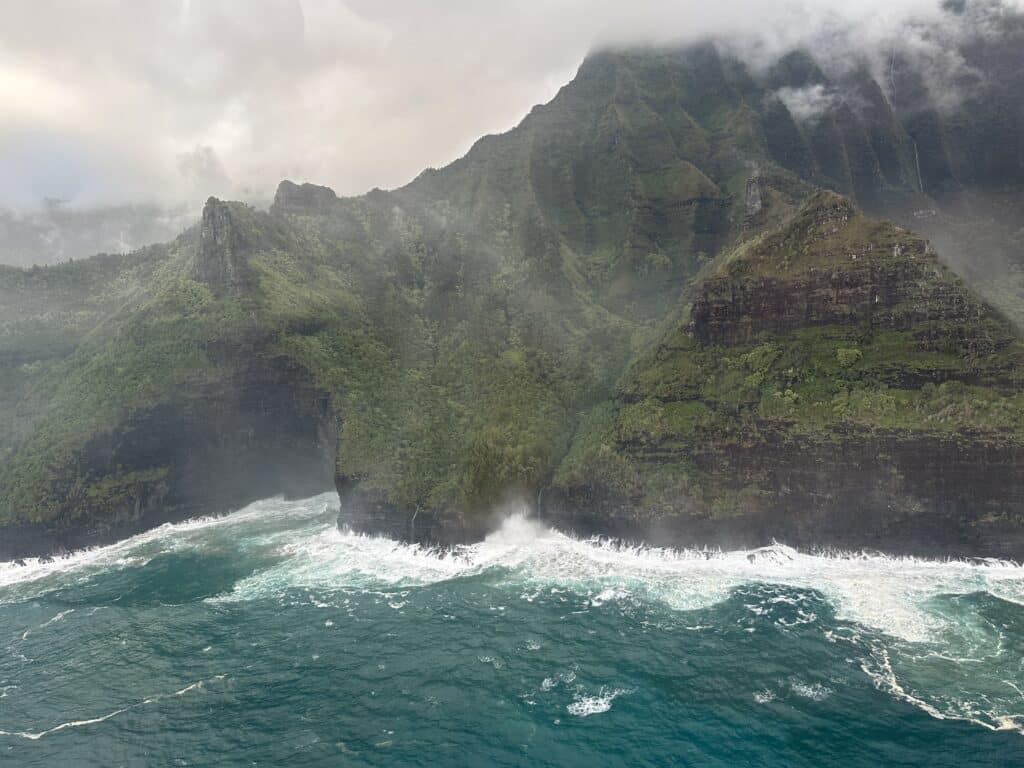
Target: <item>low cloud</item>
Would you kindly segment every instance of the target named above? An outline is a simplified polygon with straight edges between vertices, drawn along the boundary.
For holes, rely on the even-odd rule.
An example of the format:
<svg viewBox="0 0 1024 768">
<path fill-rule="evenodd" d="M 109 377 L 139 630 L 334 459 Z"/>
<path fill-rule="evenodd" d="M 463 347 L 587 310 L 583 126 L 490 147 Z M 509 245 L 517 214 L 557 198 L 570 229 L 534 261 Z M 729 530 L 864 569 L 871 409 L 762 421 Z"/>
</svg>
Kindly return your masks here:
<svg viewBox="0 0 1024 768">
<path fill-rule="evenodd" d="M 513 0 L 501 3 L 449 0 L 428 3 L 393 0 L 61 0 L 5 0 L 0 17 L 0 207 L 26 205 L 45 196 L 67 199 L 77 206 L 151 201 L 200 203 L 208 194 L 266 200 L 282 177 L 320 182 L 346 195 L 404 184 L 425 167 L 443 165 L 464 153 L 479 135 L 509 129 L 535 104 L 550 99 L 592 48 L 607 45 L 687 41 L 711 35 L 734 47 L 754 66 L 793 46 L 811 44 L 829 70 L 870 49 L 873 66 L 882 73 L 897 42 L 901 56 L 928 63 L 937 88 L 949 80 L 963 81 L 964 71 L 933 24 L 944 13 L 936 0 L 851 0 L 831 9 L 811 0 L 724 0 L 711 6 L 697 0 Z M 827 90 L 778 94 L 810 120 L 830 98 Z M 908 19 L 923 19 L 918 27 L 907 27 Z M 918 30 L 909 36 L 894 30 Z"/>
<path fill-rule="evenodd" d="M 224 167 L 216 153 L 210 145 L 196 146 L 193 150 L 179 154 L 177 160 L 178 168 L 188 187 L 195 194 L 201 195 L 205 193 L 213 195 L 222 194 L 230 190 L 232 186 Z"/>
<path fill-rule="evenodd" d="M 826 86 L 821 84 L 816 84 L 800 88 L 784 87 L 775 92 L 775 96 L 782 101 L 792 116 L 799 122 L 816 122 L 822 115 L 836 107 L 839 103 L 839 97 Z"/>
</svg>

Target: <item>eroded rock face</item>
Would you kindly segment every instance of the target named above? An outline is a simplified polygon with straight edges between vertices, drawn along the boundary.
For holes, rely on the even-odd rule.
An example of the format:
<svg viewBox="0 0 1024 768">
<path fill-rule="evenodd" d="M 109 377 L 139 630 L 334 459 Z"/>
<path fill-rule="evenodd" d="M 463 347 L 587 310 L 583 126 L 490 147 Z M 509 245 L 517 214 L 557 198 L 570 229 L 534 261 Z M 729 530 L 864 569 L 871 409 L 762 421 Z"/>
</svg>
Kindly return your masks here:
<svg viewBox="0 0 1024 768">
<path fill-rule="evenodd" d="M 836 324 L 861 326 L 866 330 L 914 330 L 924 323 L 939 321 L 948 324 L 947 330 L 981 348 L 987 339 L 971 331 L 992 312 L 972 301 L 965 287 L 957 281 L 936 281 L 933 261 L 927 257 L 923 241 L 919 241 L 905 259 L 897 263 L 875 263 L 870 252 L 849 255 L 850 263 L 842 268 L 812 269 L 797 278 L 756 277 L 738 280 L 719 278 L 708 282 L 694 307 L 692 325 L 693 333 L 702 343 L 732 345 L 749 343 L 760 334 L 785 332 L 801 328 Z"/>
<path fill-rule="evenodd" d="M 751 536 L 743 541 L 746 546 L 762 545 L 772 536 L 802 547 L 868 548 L 921 555 L 988 556 L 1019 559 L 1024 555 L 1024 532 L 1018 523 L 1024 512 L 1024 443 L 1012 436 L 984 430 L 946 432 L 888 428 L 857 428 L 846 425 L 804 434 L 774 423 L 761 422 L 756 443 L 740 436 L 697 449 L 695 460 L 701 469 L 721 478 L 738 491 L 753 488 L 760 499 L 741 520 L 747 521 Z"/>
<path fill-rule="evenodd" d="M 242 294 L 249 282 L 243 256 L 245 244 L 240 228 L 235 225 L 231 206 L 211 196 L 204 207 L 201 223 L 199 244 L 195 261 L 195 278 L 213 288 L 217 293 Z"/>
<path fill-rule="evenodd" d="M 585 441 L 595 448 L 592 469 L 576 465 L 572 476 L 587 478 L 563 483 L 548 495 L 546 514 L 558 523 L 587 532 L 608 529 L 676 544 L 759 546 L 777 539 L 803 547 L 873 548 L 910 553 L 1024 557 L 1024 444 L 1019 397 L 1024 388 L 1024 348 L 1005 322 L 939 263 L 924 240 L 891 224 L 866 218 L 844 198 L 819 192 L 785 224 L 736 248 L 697 292 L 688 325 L 673 332 L 622 383 L 617 406 Z"/>
<path fill-rule="evenodd" d="M 776 541 L 804 549 L 876 550 L 888 553 L 938 557 L 991 557 L 1024 560 L 1024 479 L 1024 450 L 1020 441 L 992 433 L 918 433 L 908 430 L 835 430 L 816 435 L 801 434 L 764 423 L 757 437 L 739 434 L 731 441 L 708 443 L 694 453 L 663 448 L 640 452 L 642 460 L 653 463 L 691 462 L 749 500 L 743 509 L 726 515 L 714 514 L 701 501 L 679 494 L 670 512 L 644 516 L 642 500 L 596 484 L 569 489 L 555 488 L 545 495 L 540 517 L 554 526 L 586 536 L 603 535 L 645 540 L 660 546 L 720 547 L 726 549 L 764 547 Z"/>
<path fill-rule="evenodd" d="M 0 560 L 65 551 L 114 541 L 163 523 L 231 511 L 250 502 L 280 493 L 299 498 L 332 488 L 337 440 L 337 420 L 326 395 L 315 387 L 304 370 L 284 360 L 262 356 L 250 348 L 251 363 L 241 366 L 233 376 L 215 385 L 193 388 L 167 403 L 135 413 L 116 430 L 98 436 L 87 445 L 76 468 L 80 476 L 66 496 L 67 514 L 81 523 L 70 527 L 63 519 L 46 524 L 0 527 Z"/>
<path fill-rule="evenodd" d="M 415 506 L 411 508 L 396 505 L 381 494 L 361 489 L 352 477 L 337 476 L 335 480 L 340 502 L 339 527 L 361 533 L 386 536 L 398 540 L 419 543 L 430 546 L 452 546 L 480 541 L 500 524 L 500 515 L 465 515 L 459 510 Z"/>
<path fill-rule="evenodd" d="M 334 191 L 327 187 L 308 183 L 298 184 L 285 180 L 280 183 L 276 192 L 273 205 L 274 210 L 281 213 L 302 214 L 323 214 L 328 212 L 334 207 L 338 200 Z"/>
<path fill-rule="evenodd" d="M 747 180 L 744 197 L 744 222 L 745 228 L 750 229 L 755 227 L 762 223 L 764 210 L 764 180 L 756 173 Z"/>
<path fill-rule="evenodd" d="M 756 254 L 745 254 L 725 266 L 703 285 L 692 311 L 691 332 L 702 344 L 734 345 L 750 343 L 756 336 L 783 333 L 801 328 L 831 325 L 857 326 L 867 333 L 886 330 L 913 331 L 920 338 L 932 338 L 937 343 L 966 342 L 974 352 L 990 352 L 1009 343 L 1012 337 L 1004 328 L 993 333 L 994 311 L 976 299 L 961 281 L 941 266 L 925 240 L 890 224 L 882 227 L 867 225 L 863 236 L 850 231 L 866 225 L 852 222 L 857 215 L 850 204 L 833 195 L 822 195 L 800 215 L 797 225 L 752 246 Z"/>
</svg>

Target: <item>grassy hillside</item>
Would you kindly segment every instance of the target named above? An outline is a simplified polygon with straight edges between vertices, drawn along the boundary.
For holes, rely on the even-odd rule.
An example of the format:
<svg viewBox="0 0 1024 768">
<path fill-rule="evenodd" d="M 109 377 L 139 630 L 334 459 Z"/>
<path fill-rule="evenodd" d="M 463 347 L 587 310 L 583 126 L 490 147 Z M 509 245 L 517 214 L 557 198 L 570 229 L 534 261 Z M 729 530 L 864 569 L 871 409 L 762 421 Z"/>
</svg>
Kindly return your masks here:
<svg viewBox="0 0 1024 768">
<path fill-rule="evenodd" d="M 338 484 L 394 508 L 473 517 L 509 493 L 606 488 L 645 514 L 677 510 L 681 498 L 710 509 L 736 508 L 771 490 L 772 467 L 750 464 L 726 490 L 722 478 L 736 468 L 714 446 L 757 447 L 801 433 L 820 446 L 834 434 L 886 428 L 917 436 L 978 430 L 1015 442 L 1020 424 L 1018 345 L 1008 327 L 910 232 L 862 215 L 841 197 L 811 197 L 819 188 L 838 190 L 867 210 L 962 227 L 952 244 L 973 239 L 983 220 L 964 197 L 1015 182 L 975 143 L 976 133 L 1002 135 L 998 115 L 1020 109 L 1012 89 L 987 85 L 975 94 L 988 108 L 959 113 L 930 111 L 918 82 L 917 107 L 895 100 L 860 67 L 833 82 L 802 52 L 756 72 L 709 44 L 682 49 L 602 52 L 591 56 L 551 103 L 535 108 L 515 130 L 480 140 L 465 157 L 398 190 L 339 199 L 328 188 L 282 182 L 269 212 L 210 199 L 199 226 L 168 245 L 41 269 L 0 271 L 0 521 L 62 529 L 156 516 L 191 487 L 212 493 L 211 509 L 235 504 L 264 487 L 254 479 L 224 490 L 206 458 L 229 456 L 238 468 L 258 454 L 268 463 L 292 443 L 274 444 L 275 429 L 307 419 L 292 436 L 310 451 L 329 451 Z M 839 94 L 813 119 L 789 111 L 785 94 L 812 86 Z M 1014 230 L 1002 219 L 992 238 L 1006 247 L 1004 274 L 1015 261 Z M 1012 285 L 989 292 L 1013 312 L 1018 305 Z M 199 461 L 186 448 L 201 443 Z"/>
<path fill-rule="evenodd" d="M 688 313 L 621 380 L 615 400 L 596 407 L 583 422 L 554 481 L 568 496 L 590 496 L 602 488 L 641 517 L 754 515 L 788 508 L 791 512 L 828 509 L 840 503 L 845 485 L 861 468 L 851 463 L 851 442 L 878 453 L 877 478 L 859 478 L 860 505 L 868 509 L 884 480 L 891 517 L 900 518 L 899 505 L 913 498 L 931 510 L 949 504 L 966 521 L 1001 506 L 991 489 L 975 488 L 973 497 L 958 499 L 965 469 L 956 465 L 974 451 L 986 452 L 992 465 L 1002 465 L 1004 451 L 1020 457 L 1024 443 L 1024 346 L 1003 318 L 981 302 L 918 237 L 891 224 L 866 217 L 845 200 L 831 193 L 817 193 L 780 228 L 747 241 L 718 260 Z M 916 477 L 889 479 L 885 473 L 907 471 L 894 444 L 905 446 L 921 461 Z M 998 515 L 1021 514 L 1011 497 Z M 953 458 L 943 455 L 947 444 L 958 446 Z M 918 486 L 932 483 L 931 498 Z"/>
</svg>

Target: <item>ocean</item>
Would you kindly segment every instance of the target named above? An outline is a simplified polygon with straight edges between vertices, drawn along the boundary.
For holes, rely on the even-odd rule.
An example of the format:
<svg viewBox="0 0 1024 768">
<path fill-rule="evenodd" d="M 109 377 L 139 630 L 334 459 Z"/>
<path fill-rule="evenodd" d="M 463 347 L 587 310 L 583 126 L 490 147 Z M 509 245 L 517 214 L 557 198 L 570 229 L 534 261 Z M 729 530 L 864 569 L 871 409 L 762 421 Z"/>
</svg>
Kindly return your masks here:
<svg viewBox="0 0 1024 768">
<path fill-rule="evenodd" d="M 1024 766 L 1024 567 L 1003 561 L 945 562 L 855 554 L 809 555 L 781 545 L 736 552 L 661 549 L 599 539 L 576 539 L 515 513 L 484 542 L 443 552 L 340 530 L 334 494 L 296 501 L 265 499 L 228 516 L 167 525 L 122 542 L 50 562 L 0 563 L 0 765 L 23 766 L 617 766 Z"/>
</svg>

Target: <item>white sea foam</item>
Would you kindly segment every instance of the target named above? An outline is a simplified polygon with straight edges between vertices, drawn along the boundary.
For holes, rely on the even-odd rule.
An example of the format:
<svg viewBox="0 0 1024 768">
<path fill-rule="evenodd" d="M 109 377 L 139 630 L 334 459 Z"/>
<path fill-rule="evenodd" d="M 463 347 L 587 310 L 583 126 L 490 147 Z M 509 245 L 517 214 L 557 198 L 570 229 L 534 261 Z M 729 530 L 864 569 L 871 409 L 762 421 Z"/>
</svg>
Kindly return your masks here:
<svg viewBox="0 0 1024 768">
<path fill-rule="evenodd" d="M 872 681 L 876 688 L 925 712 L 936 719 L 966 721 L 992 731 L 1016 731 L 1024 736 L 1024 713 L 1011 713 L 979 709 L 970 702 L 954 697 L 949 697 L 912 690 L 896 675 L 890 650 L 882 646 L 877 646 L 869 660 L 862 663 L 861 668 Z"/>
<path fill-rule="evenodd" d="M 811 555 L 780 545 L 745 551 L 724 552 L 635 546 L 603 539 L 576 539 L 553 530 L 522 513 L 512 515 L 482 543 L 443 551 L 339 530 L 335 522 L 338 506 L 334 493 L 303 500 L 266 499 L 229 515 L 166 525 L 113 545 L 80 552 L 50 562 L 0 563 L 0 602 L 86 579 L 103 570 L 142 565 L 161 553 L 189 550 L 242 550 L 271 554 L 274 564 L 237 583 L 233 591 L 219 599 L 242 601 L 274 596 L 295 588 L 327 590 L 375 585 L 418 586 L 492 572 L 497 578 L 523 586 L 524 599 L 534 599 L 550 588 L 565 589 L 588 598 L 593 608 L 634 598 L 661 601 L 678 610 L 705 608 L 723 600 L 737 587 L 752 583 L 769 583 L 819 591 L 834 604 L 840 619 L 854 621 L 909 641 L 926 641 L 946 626 L 946 619 L 926 606 L 937 595 L 986 591 L 1003 599 L 1024 604 L 1024 566 L 1001 561 L 965 562 L 858 554 Z M 813 614 L 804 612 L 799 621 L 814 621 Z"/>
<path fill-rule="evenodd" d="M 126 711 L 129 708 L 122 708 L 101 716 L 88 719 L 69 721 L 45 730 L 36 732 L 24 731 L 15 731 L 11 732 L 0 730 L 0 735 L 15 736 L 34 741 L 40 739 L 45 736 L 59 732 L 66 729 L 101 723 L 114 717 Z"/>
<path fill-rule="evenodd" d="M 332 525 L 321 525 L 298 531 L 278 548 L 280 562 L 238 583 L 226 600 L 246 600 L 278 595 L 294 587 L 323 590 L 379 584 L 412 587 L 493 572 L 496 579 L 522 586 L 523 599 L 533 601 L 552 588 L 565 589 L 588 598 L 592 607 L 635 599 L 659 600 L 678 610 L 701 609 L 726 599 L 735 588 L 752 583 L 768 583 L 818 591 L 834 604 L 840 619 L 854 621 L 906 640 L 926 642 L 946 627 L 947 619 L 928 609 L 927 602 L 938 595 L 986 591 L 1003 599 L 1024 603 L 1024 568 L 1014 563 L 945 561 L 858 554 L 811 555 L 780 545 L 745 551 L 720 552 L 636 546 L 603 539 L 576 539 L 545 527 L 523 515 L 514 515 L 482 543 L 442 551 L 378 537 L 342 532 Z M 800 607 L 794 617 L 779 622 L 789 626 L 816 621 L 815 613 Z"/>
<path fill-rule="evenodd" d="M 42 629 L 52 624 L 63 620 L 65 616 L 75 611 L 75 609 L 68 609 L 60 612 L 50 619 L 39 625 Z"/>
<path fill-rule="evenodd" d="M 602 687 L 597 695 L 577 695 L 573 702 L 565 707 L 572 716 L 585 717 L 606 712 L 611 709 L 613 701 L 618 697 L 629 692 L 623 689 L 610 689 Z"/>
<path fill-rule="evenodd" d="M 812 591 L 827 598 L 840 619 L 890 635 L 896 642 L 917 644 L 936 654 L 948 646 L 953 620 L 933 605 L 939 596 L 986 592 L 1008 601 L 1024 603 L 1024 567 L 1001 561 L 946 561 L 856 553 L 808 554 L 780 545 L 745 551 L 721 552 L 636 546 L 603 539 L 580 540 L 554 531 L 521 514 L 514 515 L 482 543 L 446 551 L 399 543 L 388 539 L 342 532 L 332 526 L 302 531 L 280 548 L 281 561 L 241 582 L 223 600 L 242 601 L 283 595 L 292 589 L 341 590 L 383 585 L 407 589 L 458 579 L 484 576 L 514 588 L 523 601 L 579 599 L 588 611 L 653 599 L 678 610 L 703 609 L 727 598 L 735 590 L 751 584 L 770 584 Z M 1024 718 L 1000 703 L 981 713 L 954 700 L 939 705 L 940 689 L 921 695 L 908 693 L 895 674 L 870 668 L 873 680 L 885 679 L 878 687 L 934 716 L 964 719 L 998 729 L 1021 729 Z M 787 630 L 819 621 L 810 605 L 811 594 L 768 593 L 751 602 L 751 611 Z M 580 694 L 569 706 L 570 713 L 582 717 L 607 711 L 620 691 L 604 691 L 598 694 Z M 833 692 L 826 686 L 795 681 L 788 686 L 795 695 L 822 702 Z M 829 631 L 832 638 L 859 642 L 857 631 Z M 565 681 L 553 676 L 542 682 L 540 690 L 550 690 Z M 959 648 L 946 651 L 960 658 L 965 652 Z M 770 698 L 762 692 L 754 698 L 767 702 Z M 992 646 L 985 637 L 976 642 Z"/>
<path fill-rule="evenodd" d="M 303 526 L 318 520 L 332 525 L 337 511 L 337 496 L 331 492 L 299 501 L 285 501 L 279 497 L 262 500 L 229 515 L 198 518 L 178 523 L 166 524 L 111 545 L 77 551 L 68 555 L 51 559 L 27 558 L 23 560 L 0 562 L 0 603 L 29 596 L 57 587 L 81 582 L 100 572 L 144 565 L 156 556 L 173 551 L 215 549 L 228 543 L 237 544 L 241 533 L 244 546 L 254 548 L 275 546 L 303 532 Z"/>
<path fill-rule="evenodd" d="M 51 562 L 29 561 L 24 565 L 0 563 L 0 602 L 17 600 L 90 578 L 101 571 L 141 565 L 164 553 L 194 550 L 261 555 L 263 565 L 216 600 L 237 602 L 282 598 L 298 589 L 325 607 L 343 602 L 342 596 L 353 589 L 375 592 L 398 610 L 406 605 L 408 589 L 477 576 L 511 586 L 524 602 L 574 600 L 586 610 L 615 610 L 639 601 L 658 601 L 678 611 L 705 608 L 726 599 L 734 590 L 753 584 L 772 584 L 816 592 L 828 599 L 840 619 L 884 633 L 898 642 L 920 644 L 926 653 L 958 662 L 999 652 L 988 636 L 947 648 L 955 621 L 934 606 L 941 596 L 985 592 L 1024 605 L 1024 566 L 1000 561 L 944 561 L 866 554 L 811 555 L 780 545 L 745 551 L 722 552 L 637 546 L 601 539 L 577 539 L 550 529 L 522 513 L 513 515 L 482 543 L 443 551 L 337 529 L 337 497 L 326 494 L 302 501 L 264 500 L 227 516 L 166 525 L 114 545 L 81 552 Z M 863 667 L 878 687 L 938 718 L 962 717 L 995 729 L 1024 729 L 1024 716 L 1013 714 L 974 715 L 907 686 L 905 669 L 895 668 L 887 656 L 878 655 Z M 761 614 L 755 621 L 772 620 L 776 607 L 790 608 L 776 622 L 783 630 L 818 620 L 801 595 L 780 594 L 746 601 Z M 606 712 L 618 690 L 573 701 L 573 714 Z M 840 629 L 826 634 L 831 641 L 859 642 L 857 631 Z M 794 686 L 794 693 L 813 697 L 828 693 L 812 688 L 802 692 Z M 1022 684 L 1013 673 L 1011 683 Z"/>
<path fill-rule="evenodd" d="M 42 738 L 68 729 L 99 724 L 131 710 L 149 705 L 169 697 L 181 696 L 204 688 L 207 681 L 200 680 L 170 694 L 160 694 L 146 698 L 134 704 L 124 706 L 101 716 L 64 722 L 52 727 L 39 731 L 10 731 L 0 730 L 0 736 L 12 736 L 34 741 Z M 210 680 L 217 681 L 225 679 L 226 675 L 218 675 Z"/>
<path fill-rule="evenodd" d="M 819 683 L 808 684 L 797 680 L 790 681 L 790 688 L 798 696 L 816 701 L 824 701 L 832 692 L 830 688 Z"/>
</svg>

